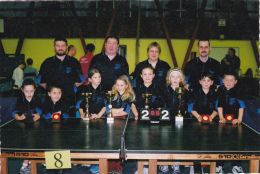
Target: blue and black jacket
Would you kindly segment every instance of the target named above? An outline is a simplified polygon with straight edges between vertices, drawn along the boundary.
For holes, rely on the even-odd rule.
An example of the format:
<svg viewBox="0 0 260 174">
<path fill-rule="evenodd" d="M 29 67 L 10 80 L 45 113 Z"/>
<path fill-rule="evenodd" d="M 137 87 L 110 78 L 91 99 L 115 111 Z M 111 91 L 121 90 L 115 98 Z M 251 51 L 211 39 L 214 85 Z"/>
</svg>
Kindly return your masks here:
<svg viewBox="0 0 260 174">
<path fill-rule="evenodd" d="M 120 95 L 118 92 L 118 96 L 119 95 L 117 99 L 112 100 L 111 105 L 112 103 L 112 108 L 117 109 L 123 108 L 123 111 L 127 113 L 128 114 L 129 114 L 132 103 L 129 99 L 123 100 L 122 99 L 123 95 Z M 107 104 L 106 113 L 108 113 L 109 109 L 108 105 Z"/>
<path fill-rule="evenodd" d="M 212 86 L 215 90 L 217 85 L 223 85 L 222 81 L 221 68 L 220 63 L 216 60 L 212 58 L 209 57 L 207 61 L 206 62 L 202 62 L 199 57 L 196 58 L 188 62 L 185 67 L 184 72 L 186 79 L 186 84 L 189 84 L 189 89 L 196 90 L 200 88 L 199 80 L 201 79 L 201 73 L 205 72 L 209 72 L 213 74 L 214 75 L 213 78 L 214 82 Z"/>
<path fill-rule="evenodd" d="M 216 108 L 223 108 L 223 112 L 224 118 L 226 114 L 232 114 L 234 115 L 234 119 L 238 118 L 238 114 L 239 108 L 245 108 L 244 98 L 243 94 L 244 92 L 239 88 L 235 86 L 236 87 L 229 89 L 231 90 L 227 90 L 225 86 L 220 86 L 218 89 L 217 93 L 218 97 L 216 103 Z"/>
<path fill-rule="evenodd" d="M 28 101 L 24 95 L 23 93 L 19 98 L 18 96 L 17 102 L 16 102 L 14 111 L 12 113 L 13 118 L 15 114 L 18 114 L 20 116 L 24 114 L 41 114 L 42 112 L 42 104 L 41 99 L 35 96 L 33 96 L 30 102 Z"/>
<path fill-rule="evenodd" d="M 118 54 L 111 60 L 108 57 L 105 53 L 106 52 L 102 52 L 102 53 L 95 55 L 91 61 L 90 64 L 88 72 L 89 72 L 93 69 L 97 69 L 100 71 L 102 79 L 102 83 L 109 89 L 107 90 L 111 90 L 115 82 L 116 78 L 122 75 L 127 75 L 125 76 L 129 77 L 129 67 L 127 62 L 125 58 Z M 88 73 L 87 76 L 84 78 L 88 79 Z"/>
<path fill-rule="evenodd" d="M 106 106 L 107 101 L 106 99 L 106 95 L 107 89 L 103 86 L 105 85 L 99 85 L 95 90 L 93 87 L 91 84 L 91 83 L 86 86 L 82 86 L 82 89 L 80 90 L 80 94 L 78 94 L 79 98 L 76 105 L 76 109 L 80 108 L 83 109 L 84 112 L 86 112 L 86 100 L 82 94 L 83 93 L 92 93 L 91 97 L 89 99 L 89 112 L 92 114 L 98 114 L 104 106 L 105 108 Z"/>
<path fill-rule="evenodd" d="M 190 98 L 191 96 L 191 103 L 189 103 L 188 112 L 195 111 L 199 114 L 201 115 L 203 114 L 210 115 L 215 111 L 217 111 L 215 107 L 215 105 L 217 97 L 216 92 L 212 89 L 211 88 L 207 94 L 203 93 L 205 92 L 201 89 L 203 88 L 199 88 L 199 89 L 192 92 Z"/>
<path fill-rule="evenodd" d="M 51 84 L 57 84 L 61 86 L 63 94 L 62 95 L 63 97 L 70 96 L 74 96 L 77 90 L 75 83 L 84 83 L 84 78 L 82 73 L 81 66 L 77 59 L 73 57 L 69 57 L 67 54 L 66 56 L 63 61 L 62 61 L 55 56 L 48 58 L 42 63 L 37 81 L 40 84 L 45 83 L 48 85 L 47 86 Z"/>
<path fill-rule="evenodd" d="M 170 69 L 171 68 L 168 63 L 159 59 L 158 60 L 158 61 L 155 68 L 155 76 L 153 80 L 153 83 L 158 86 L 164 85 L 165 87 L 166 85 L 166 79 L 167 73 Z M 142 68 L 147 65 L 149 65 L 148 59 L 144 61 L 139 63 L 136 67 L 134 72 L 133 75 L 134 80 L 133 81 L 133 87 L 135 87 L 143 83 L 143 80 L 140 75 L 142 72 Z"/>
<path fill-rule="evenodd" d="M 69 105 L 67 104 L 61 99 L 54 104 L 50 97 L 48 95 L 45 99 L 45 101 L 43 103 L 42 114 L 45 119 L 49 119 L 51 118 L 53 113 L 61 112 L 61 118 L 65 119 L 69 117 L 69 113 L 68 115 L 69 109 Z"/>
<path fill-rule="evenodd" d="M 150 110 L 152 108 L 156 109 L 157 108 L 162 108 L 165 106 L 165 102 L 163 98 L 164 94 L 163 91 L 165 90 L 158 87 L 154 84 L 152 84 L 148 87 L 144 86 L 144 84 L 139 84 L 138 86 L 134 88 L 134 91 L 136 95 L 136 99 L 134 102 L 135 105 L 138 110 L 142 108 L 145 108 L 145 100 L 142 96 L 142 94 L 147 94 L 145 93 L 152 94 L 152 98 L 149 101 L 149 106 Z"/>
</svg>

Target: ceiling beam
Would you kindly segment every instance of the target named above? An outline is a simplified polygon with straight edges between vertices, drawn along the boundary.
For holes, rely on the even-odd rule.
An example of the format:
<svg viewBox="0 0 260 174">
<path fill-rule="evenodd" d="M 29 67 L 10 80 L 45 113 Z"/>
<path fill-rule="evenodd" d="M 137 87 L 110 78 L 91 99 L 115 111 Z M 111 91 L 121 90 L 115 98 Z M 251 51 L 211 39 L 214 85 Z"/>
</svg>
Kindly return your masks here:
<svg viewBox="0 0 260 174">
<path fill-rule="evenodd" d="M 74 21 L 76 25 L 78 32 L 78 34 L 80 38 L 83 49 L 85 53 L 86 54 L 87 54 L 86 43 L 82 33 L 80 24 L 78 18 L 74 4 L 74 2 L 72 1 L 69 2 L 71 9 L 74 19 Z"/>
<path fill-rule="evenodd" d="M 23 24 L 22 29 L 20 33 L 20 34 L 16 50 L 15 54 L 18 55 L 20 54 L 23 44 L 24 40 L 24 37 L 28 26 L 30 26 L 31 20 L 31 18 L 33 10 L 35 3 L 33 0 L 32 2 L 30 2 L 26 16 L 25 21 Z"/>
<path fill-rule="evenodd" d="M 139 0 L 139 4 L 138 17 L 137 30 L 136 45 L 136 53 L 135 60 L 135 64 L 136 66 L 139 62 L 139 55 L 140 41 L 140 28 L 141 14 L 141 0 Z"/>
<path fill-rule="evenodd" d="M 167 42 L 170 52 L 171 56 L 173 61 L 174 67 L 178 67 L 178 66 L 174 52 L 173 47 L 171 41 L 171 40 L 166 24 L 164 20 L 163 13 L 159 0 L 155 0 L 155 3 L 157 7 L 159 16 L 160 16 L 163 27 Z"/>
<path fill-rule="evenodd" d="M 106 38 L 110 35 L 111 30 L 114 23 L 117 12 L 119 7 L 120 1 L 116 1 L 116 5 L 112 16 L 111 19 L 107 32 L 105 38 L 101 52 L 103 52 L 105 49 L 105 42 Z"/>
<path fill-rule="evenodd" d="M 198 32 L 200 24 L 203 18 L 204 11 L 207 3 L 207 0 L 203 0 L 200 10 L 199 16 L 197 20 L 196 25 L 194 29 L 194 31 L 189 44 L 185 57 L 183 62 L 182 69 L 183 71 L 185 67 L 187 62 L 188 62 L 188 61 L 191 51 L 192 48 Z"/>
</svg>

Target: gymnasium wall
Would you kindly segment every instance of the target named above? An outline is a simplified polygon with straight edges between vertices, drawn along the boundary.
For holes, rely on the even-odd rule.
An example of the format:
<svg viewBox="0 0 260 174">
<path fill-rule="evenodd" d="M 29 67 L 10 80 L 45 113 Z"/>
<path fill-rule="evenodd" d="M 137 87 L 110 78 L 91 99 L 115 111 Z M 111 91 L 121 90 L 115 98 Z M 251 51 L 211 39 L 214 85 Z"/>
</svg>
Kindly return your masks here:
<svg viewBox="0 0 260 174">
<path fill-rule="evenodd" d="M 21 54 L 25 54 L 25 60 L 28 58 L 33 58 L 34 62 L 33 66 L 39 70 L 41 63 L 48 57 L 52 57 L 55 53 L 53 47 L 54 38 L 50 39 L 25 39 L 22 47 Z M 211 47 L 239 47 L 239 56 L 241 60 L 241 65 L 242 73 L 245 73 L 248 68 L 252 68 L 253 72 L 253 75 L 255 75 L 255 71 L 257 68 L 257 66 L 250 40 L 211 40 Z M 162 49 L 160 57 L 162 60 L 167 61 L 173 68 L 173 63 L 170 54 L 166 39 L 140 39 L 139 58 L 139 62 L 147 59 L 147 46 L 152 42 L 157 41 L 161 45 Z M 171 39 L 172 43 L 175 54 L 177 61 L 179 67 L 181 67 L 189 44 L 189 40 L 185 39 Z M 135 65 L 135 56 L 136 48 L 135 50 L 136 39 L 120 38 L 120 45 L 127 45 L 127 60 L 129 64 L 130 73 L 134 71 Z M 6 54 L 14 54 L 18 43 L 18 39 L 1 39 L 3 44 L 4 49 Z M 74 56 L 78 59 L 85 54 L 84 52 L 79 38 L 68 38 L 68 45 L 72 44 L 76 46 L 77 50 L 77 54 Z M 93 43 L 96 47 L 95 54 L 100 53 L 103 45 L 104 39 L 97 38 L 99 39 L 85 39 L 86 44 Z M 197 40 L 193 44 L 192 52 L 197 52 Z M 222 59 L 225 55 L 219 55 Z M 259 45 L 259 42 L 256 43 Z"/>
</svg>

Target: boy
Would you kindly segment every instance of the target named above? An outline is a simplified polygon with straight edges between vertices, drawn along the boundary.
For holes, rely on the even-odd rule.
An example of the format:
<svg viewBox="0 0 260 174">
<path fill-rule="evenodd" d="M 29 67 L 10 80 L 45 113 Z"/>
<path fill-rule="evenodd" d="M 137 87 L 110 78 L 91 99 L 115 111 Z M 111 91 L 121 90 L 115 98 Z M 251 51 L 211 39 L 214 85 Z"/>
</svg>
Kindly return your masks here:
<svg viewBox="0 0 260 174">
<path fill-rule="evenodd" d="M 220 86 L 218 89 L 217 94 L 218 94 L 218 98 L 216 102 L 217 109 L 219 116 L 220 120 L 219 121 L 220 123 L 224 123 L 226 122 L 225 117 L 226 114 L 233 114 L 233 119 L 232 123 L 235 124 L 240 124 L 242 121 L 245 105 L 243 99 L 242 92 L 238 89 L 236 85 L 237 83 L 237 74 L 234 72 L 226 72 L 223 76 L 223 80 L 224 86 Z M 235 173 L 243 173 L 243 170 L 241 166 L 241 161 L 232 161 L 232 165 L 233 167 L 232 172 Z M 224 161 L 218 161 L 216 165 L 216 172 L 219 173 L 223 173 L 222 166 L 224 165 Z"/>
<path fill-rule="evenodd" d="M 51 118 L 53 113 L 60 113 L 61 118 L 63 118 L 64 119 L 69 117 L 68 110 L 69 109 L 68 106 L 66 106 L 61 98 L 62 94 L 62 90 L 60 86 L 56 85 L 50 85 L 48 88 L 48 95 L 45 100 L 43 104 L 43 108 L 42 110 L 43 116 L 45 119 L 49 119 Z"/>
<path fill-rule="evenodd" d="M 189 105 L 188 111 L 192 113 L 193 116 L 197 118 L 200 123 L 202 120 L 202 119 L 201 115 L 204 114 L 209 115 L 210 123 L 217 114 L 217 111 L 213 108 L 215 108 L 215 103 L 216 97 L 215 92 L 211 87 L 213 84 L 213 74 L 212 74 L 208 72 L 204 72 L 203 74 L 202 72 L 199 82 L 201 86 L 202 87 L 193 92 L 192 103 L 190 104 Z"/>
</svg>

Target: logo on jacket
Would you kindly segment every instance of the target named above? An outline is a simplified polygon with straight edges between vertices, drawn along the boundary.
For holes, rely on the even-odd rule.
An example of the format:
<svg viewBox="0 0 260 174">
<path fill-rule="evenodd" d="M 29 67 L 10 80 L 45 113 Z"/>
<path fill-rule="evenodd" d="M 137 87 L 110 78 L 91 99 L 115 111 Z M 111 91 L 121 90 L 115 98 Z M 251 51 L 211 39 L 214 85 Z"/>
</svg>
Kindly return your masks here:
<svg viewBox="0 0 260 174">
<path fill-rule="evenodd" d="M 66 67 L 66 73 L 70 73 L 71 71 L 71 67 Z"/>
<path fill-rule="evenodd" d="M 122 66 L 120 64 L 115 64 L 115 69 L 118 69 Z"/>
<path fill-rule="evenodd" d="M 231 105 L 235 103 L 235 98 L 231 98 L 228 100 L 230 100 L 229 104 Z"/>
<path fill-rule="evenodd" d="M 158 71 L 158 76 L 162 76 L 163 75 L 163 71 Z"/>
</svg>

